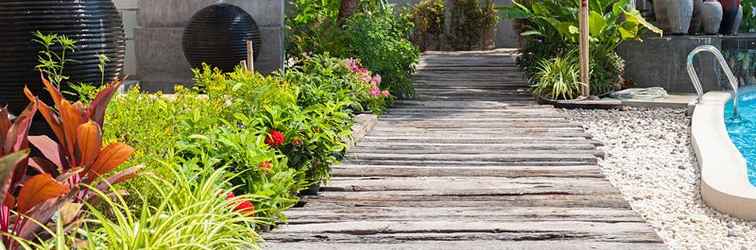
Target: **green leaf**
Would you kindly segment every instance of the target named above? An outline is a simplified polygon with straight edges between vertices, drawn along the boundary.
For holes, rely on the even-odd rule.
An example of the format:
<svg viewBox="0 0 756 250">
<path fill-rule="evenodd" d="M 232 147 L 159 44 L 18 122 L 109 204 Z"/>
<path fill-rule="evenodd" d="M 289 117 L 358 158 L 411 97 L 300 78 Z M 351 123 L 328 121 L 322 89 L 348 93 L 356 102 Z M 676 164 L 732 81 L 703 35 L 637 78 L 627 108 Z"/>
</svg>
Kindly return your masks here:
<svg viewBox="0 0 756 250">
<path fill-rule="evenodd" d="M 595 11 L 590 11 L 589 17 L 588 22 L 589 20 L 589 34 L 592 36 L 598 37 L 607 25 L 607 23 L 603 15 Z"/>
<path fill-rule="evenodd" d="M 624 11 L 625 22 L 633 24 L 640 25 L 649 30 L 660 35 L 661 36 L 663 35 L 663 31 L 649 22 L 643 18 L 638 10 L 633 10 L 629 11 Z"/>
<path fill-rule="evenodd" d="M 541 32 L 533 30 L 529 31 L 523 32 L 519 35 L 524 36 L 543 36 L 543 34 Z"/>
</svg>

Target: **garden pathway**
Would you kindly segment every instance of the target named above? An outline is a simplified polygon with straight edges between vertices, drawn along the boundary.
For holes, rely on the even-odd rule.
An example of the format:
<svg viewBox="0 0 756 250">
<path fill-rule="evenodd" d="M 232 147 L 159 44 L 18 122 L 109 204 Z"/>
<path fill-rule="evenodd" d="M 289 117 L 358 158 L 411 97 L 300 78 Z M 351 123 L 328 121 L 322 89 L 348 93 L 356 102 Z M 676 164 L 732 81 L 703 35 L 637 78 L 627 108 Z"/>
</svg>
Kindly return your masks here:
<svg viewBox="0 0 756 250">
<path fill-rule="evenodd" d="M 660 239 L 601 173 L 596 160 L 603 154 L 580 125 L 565 119 L 564 114 L 549 106 L 537 105 L 526 91 L 527 83 L 514 65 L 511 50 L 500 50 L 492 52 L 425 53 L 414 78 L 417 90 L 416 99 L 399 101 L 348 154 L 347 159 L 333 170 L 333 178 L 317 197 L 309 197 L 306 207 L 288 210 L 289 223 L 263 235 L 270 249 L 660 249 L 665 248 Z"/>
</svg>

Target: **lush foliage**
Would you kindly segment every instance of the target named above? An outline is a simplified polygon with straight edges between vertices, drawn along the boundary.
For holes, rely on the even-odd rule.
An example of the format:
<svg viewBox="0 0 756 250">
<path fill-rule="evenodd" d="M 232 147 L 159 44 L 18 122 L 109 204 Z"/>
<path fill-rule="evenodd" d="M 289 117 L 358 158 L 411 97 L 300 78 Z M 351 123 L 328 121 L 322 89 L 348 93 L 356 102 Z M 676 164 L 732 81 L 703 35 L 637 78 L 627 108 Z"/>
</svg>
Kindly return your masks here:
<svg viewBox="0 0 756 250">
<path fill-rule="evenodd" d="M 43 82 L 53 104 L 49 106 L 29 91 L 24 92 L 32 103 L 13 121 L 9 120 L 7 109 L 0 109 L 0 198 L 0 229 L 7 248 L 68 248 L 72 246 L 93 249 L 128 248 L 228 249 L 255 248 L 258 237 L 255 231 L 286 220 L 283 211 L 295 205 L 300 191 L 329 180 L 331 167 L 341 159 L 351 136 L 353 114 L 361 112 L 380 113 L 393 99 L 380 72 L 371 72 L 360 59 L 337 59 L 325 54 L 306 56 L 287 71 L 265 76 L 239 67 L 234 72 L 222 72 L 207 66 L 194 70 L 196 87 L 191 89 L 178 87 L 173 95 L 142 93 L 138 87 L 116 96 L 120 82 L 98 87 L 85 84 L 74 85 L 78 101 L 68 101 L 58 87 L 43 77 Z M 40 57 L 42 74 L 64 81 L 69 78 L 62 76 L 63 56 L 44 54 Z M 37 110 L 48 125 L 52 136 L 27 136 L 32 119 Z M 397 73 L 392 65 L 374 64 L 389 75 Z M 54 47 L 59 36 L 39 36 Z M 131 182 L 114 186 L 133 177 L 138 177 Z M 369 24 L 360 24 L 362 28 L 371 28 Z M 372 58 L 379 55 L 364 52 Z M 101 56 L 101 66 L 107 60 Z"/>
<path fill-rule="evenodd" d="M 536 66 L 542 59 L 564 56 L 577 48 L 579 33 L 577 16 L 579 1 L 575 0 L 569 1 L 546 0 L 544 1 L 534 1 L 514 2 L 512 6 L 503 9 L 506 16 L 514 19 L 525 20 L 522 35 L 525 39 L 521 57 L 519 62 L 535 83 L 539 80 L 536 76 L 540 68 Z M 661 34 L 660 30 L 646 21 L 637 10 L 628 9 L 627 4 L 629 0 L 589 0 L 591 10 L 589 16 L 591 60 L 595 62 L 591 64 L 591 92 L 595 94 L 602 94 L 619 87 L 622 82 L 621 75 L 624 67 L 622 61 L 616 54 L 615 49 L 622 41 L 631 40 L 639 40 L 642 32 L 646 30 Z"/>
<path fill-rule="evenodd" d="M 453 50 L 493 49 L 493 44 L 495 27 L 498 21 L 497 13 L 492 0 L 486 0 L 482 7 L 479 0 L 455 0 L 455 4 L 451 11 L 451 15 L 450 34 L 448 34 L 448 46 Z"/>
<path fill-rule="evenodd" d="M 537 95 L 554 99 L 572 99 L 580 95 L 581 85 L 578 72 L 579 70 L 576 57 L 562 57 L 558 56 L 551 59 L 543 59 L 539 62 L 537 72 L 535 78 L 539 79 L 539 84 L 534 85 L 533 89 L 533 93 Z"/>
<path fill-rule="evenodd" d="M 133 145 L 136 150 L 130 165 L 143 163 L 150 170 L 169 179 L 171 171 L 161 160 L 184 161 L 195 159 L 205 167 L 223 169 L 229 182 L 238 187 L 237 192 L 255 195 L 256 216 L 267 222 L 286 220 L 282 212 L 297 203 L 297 192 L 311 185 L 315 185 L 328 179 L 330 167 L 338 161 L 346 147 L 345 142 L 351 135 L 352 113 L 366 111 L 380 112 L 392 97 L 378 87 L 382 78 L 360 66 L 358 59 L 345 60 L 322 56 L 306 57 L 285 73 L 264 76 L 241 69 L 227 73 L 208 67 L 195 70 L 196 89 L 178 89 L 175 95 L 146 95 L 135 89 L 115 99 L 107 116 L 106 137 L 121 140 Z M 160 202 L 160 194 L 153 191 L 140 189 L 146 180 L 137 180 L 130 189 L 140 190 L 146 200 L 153 204 Z"/>
<path fill-rule="evenodd" d="M 741 5 L 743 9 L 743 17 L 740 28 L 740 32 L 746 33 L 749 32 L 756 32 L 756 17 L 755 13 L 756 9 L 756 0 L 741 0 Z"/>
<path fill-rule="evenodd" d="M 222 171 L 200 167 L 208 164 L 193 160 L 181 163 L 164 163 L 167 169 L 171 169 L 170 178 L 165 179 L 152 175 L 142 176 L 146 180 L 144 188 L 157 192 L 158 201 L 154 206 L 146 201 L 136 208 L 124 197 L 116 191 L 109 195 L 101 191 L 95 192 L 99 202 L 108 205 L 102 208 L 89 205 L 80 227 L 67 232 L 59 224 L 56 230 L 46 229 L 53 239 L 40 242 L 22 240 L 22 246 L 28 249 L 70 249 L 74 248 L 93 249 L 257 249 L 257 243 L 260 239 L 256 232 L 256 224 L 261 222 L 251 215 L 256 210 L 249 201 L 256 198 L 249 195 L 235 196 L 230 191 L 231 184 L 226 182 Z M 146 198 L 137 192 L 130 194 L 138 199 Z"/>
<path fill-rule="evenodd" d="M 302 1 L 294 1 L 296 14 L 287 18 L 288 32 L 287 39 L 288 43 L 287 48 L 290 57 L 308 57 L 313 55 L 328 54 L 342 58 L 355 58 L 360 60 L 367 68 L 383 77 L 380 88 L 387 89 L 394 95 L 400 97 L 411 96 L 414 91 L 409 76 L 414 70 L 413 66 L 419 58 L 419 52 L 408 39 L 412 24 L 406 14 L 396 14 L 395 9 L 377 0 L 360 1 L 357 12 L 343 21 L 338 20 L 338 11 L 340 1 Z"/>
<path fill-rule="evenodd" d="M 410 74 L 414 71 L 414 64 L 419 58 L 419 51 L 406 39 L 412 26 L 407 17 L 403 15 L 398 18 L 394 13 L 393 8 L 385 7 L 374 11 L 359 13 L 347 20 L 346 31 L 353 55 L 371 70 L 383 76 L 383 87 L 389 89 L 391 93 L 401 96 L 414 95 Z"/>
<path fill-rule="evenodd" d="M 494 45 L 495 28 L 498 22 L 497 12 L 492 1 L 485 1 L 482 6 L 479 0 L 455 0 L 452 9 L 448 11 L 452 14 L 447 21 L 445 17 L 447 7 L 444 0 L 423 0 L 413 7 L 411 15 L 415 25 L 413 33 L 413 42 L 423 50 L 469 50 L 492 49 Z M 448 32 L 444 29 L 448 20 Z"/>
<path fill-rule="evenodd" d="M 72 103 L 64 99 L 59 89 L 43 77 L 42 81 L 55 104 L 51 107 L 42 102 L 27 89 L 23 90 L 31 102 L 25 110 L 11 123 L 7 109 L 0 109 L 0 139 L 3 143 L 0 162 L 0 227 L 4 247 L 12 249 L 18 248 L 20 241 L 37 238 L 44 225 L 51 221 L 55 215 L 65 211 L 65 219 L 61 223 L 69 224 L 79 217 L 81 204 L 92 197 L 91 193 L 106 189 L 107 185 L 120 183 L 131 178 L 138 171 L 138 167 L 130 168 L 113 174 L 115 169 L 129 158 L 133 149 L 127 145 L 120 143 L 112 143 L 104 147 L 101 135 L 101 127 L 107 105 L 120 82 L 113 83 L 103 88 L 89 105 L 78 102 Z M 38 109 L 57 138 L 57 142 L 46 136 L 27 136 L 33 118 Z M 34 146 L 39 155 L 29 156 L 30 144 Z"/>
<path fill-rule="evenodd" d="M 443 44 L 442 40 L 445 32 L 445 9 L 444 0 L 423 0 L 413 7 L 411 14 L 415 27 L 414 31 L 412 33 L 412 42 L 416 45 L 423 51 L 430 50 L 440 50 Z"/>
</svg>

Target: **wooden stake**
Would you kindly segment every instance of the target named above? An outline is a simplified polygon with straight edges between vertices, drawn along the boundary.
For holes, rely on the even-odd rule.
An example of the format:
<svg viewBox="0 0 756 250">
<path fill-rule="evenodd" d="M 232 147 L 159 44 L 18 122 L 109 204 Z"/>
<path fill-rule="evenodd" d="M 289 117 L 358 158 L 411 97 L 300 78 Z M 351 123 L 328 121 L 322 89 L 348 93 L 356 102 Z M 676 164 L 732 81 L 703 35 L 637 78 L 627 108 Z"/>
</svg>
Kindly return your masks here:
<svg viewBox="0 0 756 250">
<path fill-rule="evenodd" d="M 249 41 L 246 41 L 247 54 L 246 63 L 247 69 L 250 71 L 254 71 L 254 55 L 253 42 L 248 40 Z"/>
<path fill-rule="evenodd" d="M 581 0 L 581 3 L 579 16 L 580 36 L 579 43 L 580 65 L 580 78 L 582 83 L 583 83 L 581 91 L 582 96 L 586 98 L 590 96 L 590 75 L 589 48 L 589 25 L 588 21 L 589 17 L 589 7 L 588 0 Z"/>
</svg>

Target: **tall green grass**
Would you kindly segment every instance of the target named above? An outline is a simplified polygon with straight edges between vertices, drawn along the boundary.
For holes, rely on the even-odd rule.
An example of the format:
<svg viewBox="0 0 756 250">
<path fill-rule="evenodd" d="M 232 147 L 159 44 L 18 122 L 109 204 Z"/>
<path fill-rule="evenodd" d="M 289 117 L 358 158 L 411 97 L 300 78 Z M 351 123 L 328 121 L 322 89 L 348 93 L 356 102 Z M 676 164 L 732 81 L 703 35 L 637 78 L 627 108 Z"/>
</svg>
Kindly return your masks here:
<svg viewBox="0 0 756 250">
<path fill-rule="evenodd" d="M 99 202 L 104 202 L 108 206 L 95 206 L 87 204 L 88 211 L 81 227 L 70 232 L 64 233 L 62 227 L 54 230 L 48 229 L 48 233 L 53 235 L 52 239 L 42 242 L 22 242 L 22 246 L 27 249 L 205 249 L 259 249 L 258 244 L 261 240 L 255 229 L 258 218 L 241 214 L 233 209 L 242 199 L 255 199 L 246 195 L 227 200 L 226 196 L 227 192 L 226 171 L 207 168 L 182 174 L 181 170 L 196 169 L 191 166 L 171 166 L 173 178 L 169 182 L 151 175 L 146 176 L 150 190 L 156 190 L 161 201 L 154 207 L 143 201 L 141 207 L 131 209 L 122 195 L 117 192 L 108 193 L 98 192 Z M 144 197 L 139 193 L 133 195 Z"/>
</svg>

